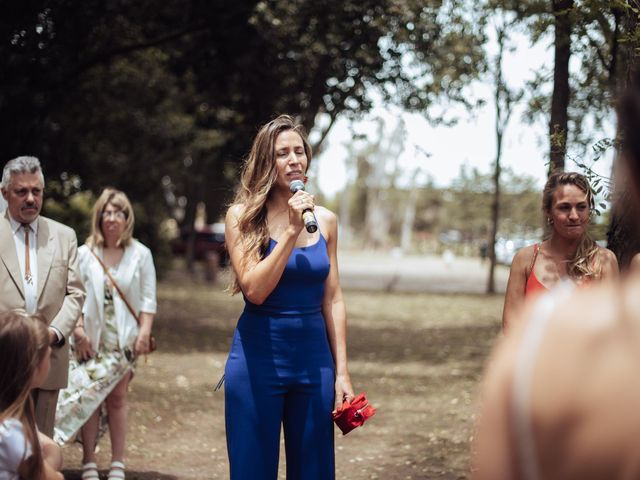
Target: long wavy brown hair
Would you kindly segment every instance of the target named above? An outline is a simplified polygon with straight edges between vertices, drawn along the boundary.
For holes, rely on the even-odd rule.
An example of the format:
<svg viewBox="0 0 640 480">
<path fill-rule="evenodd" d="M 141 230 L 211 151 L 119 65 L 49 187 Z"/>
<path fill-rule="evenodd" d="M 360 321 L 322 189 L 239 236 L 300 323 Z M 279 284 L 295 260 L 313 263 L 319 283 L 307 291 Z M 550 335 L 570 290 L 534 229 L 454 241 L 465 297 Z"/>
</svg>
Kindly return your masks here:
<svg viewBox="0 0 640 480">
<path fill-rule="evenodd" d="M 577 250 L 567 265 L 567 271 L 570 277 L 575 278 L 591 278 L 595 279 L 600 276 L 602 267 L 599 252 L 599 247 L 586 231 L 578 244 Z M 545 185 L 543 192 L 543 203 L 542 207 L 545 214 L 549 215 L 551 211 L 553 203 L 553 195 L 558 187 L 562 185 L 574 185 L 586 194 L 589 210 L 592 211 L 594 207 L 594 199 L 591 187 L 586 177 L 580 173 L 574 172 L 555 171 L 550 175 Z"/>
<path fill-rule="evenodd" d="M 22 423 L 24 432 L 32 451 L 32 455 L 24 460 L 24 464 L 20 468 L 20 479 L 27 480 L 41 478 L 43 467 L 43 459 L 36 428 L 33 401 L 30 394 L 33 379 L 38 367 L 48 353 L 49 341 L 49 334 L 43 318 L 37 315 L 29 315 L 22 310 L 13 310 L 0 314 L 0 423 L 10 418 L 16 419 Z"/>
<path fill-rule="evenodd" d="M 267 221 L 267 202 L 277 177 L 275 149 L 275 143 L 279 134 L 285 131 L 291 130 L 299 134 L 302 139 L 307 160 L 307 169 L 312 157 L 312 150 L 303 126 L 299 124 L 290 115 L 281 115 L 261 127 L 255 138 L 250 152 L 244 163 L 238 188 L 234 200 L 230 206 L 242 205 L 242 211 L 238 219 L 239 241 L 244 252 L 241 268 L 259 262 L 268 246 L 269 236 Z M 236 277 L 228 289 L 234 294 L 242 291 Z"/>
</svg>

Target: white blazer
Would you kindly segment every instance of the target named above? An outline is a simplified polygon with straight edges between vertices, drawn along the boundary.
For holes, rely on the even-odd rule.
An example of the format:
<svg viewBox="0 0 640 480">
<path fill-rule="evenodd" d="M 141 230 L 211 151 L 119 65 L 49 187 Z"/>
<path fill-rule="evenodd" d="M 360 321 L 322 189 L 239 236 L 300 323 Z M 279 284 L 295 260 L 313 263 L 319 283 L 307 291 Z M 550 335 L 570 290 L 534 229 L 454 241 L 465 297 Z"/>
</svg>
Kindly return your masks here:
<svg viewBox="0 0 640 480">
<path fill-rule="evenodd" d="M 156 297 L 156 274 L 152 256 L 148 248 L 136 240 L 132 239 L 131 244 L 125 248 L 123 256 L 113 277 L 136 313 L 144 312 L 155 314 L 157 306 Z M 102 267 L 91 252 L 87 244 L 78 248 L 78 257 L 80 273 L 87 295 L 83 308 L 85 330 L 91 342 L 93 349 L 97 351 L 104 326 L 104 287 L 105 275 Z M 132 350 L 139 331 L 138 323 L 114 288 L 114 298 L 113 298 L 119 345 L 123 350 L 126 346 Z M 104 250 L 100 247 L 96 247 L 95 252 L 102 259 Z"/>
</svg>

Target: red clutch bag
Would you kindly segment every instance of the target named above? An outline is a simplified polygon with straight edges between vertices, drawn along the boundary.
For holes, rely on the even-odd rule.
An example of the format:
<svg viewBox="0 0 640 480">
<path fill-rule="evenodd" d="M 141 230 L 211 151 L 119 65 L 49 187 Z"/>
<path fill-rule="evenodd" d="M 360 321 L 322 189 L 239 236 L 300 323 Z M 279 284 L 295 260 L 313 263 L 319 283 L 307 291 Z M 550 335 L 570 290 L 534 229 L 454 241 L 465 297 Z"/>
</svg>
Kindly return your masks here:
<svg viewBox="0 0 640 480">
<path fill-rule="evenodd" d="M 337 409 L 332 415 L 334 421 L 343 433 L 345 435 L 355 428 L 364 424 L 364 422 L 375 414 L 376 409 L 369 404 L 364 392 L 354 398 L 351 402 L 345 401 L 342 406 Z"/>
</svg>

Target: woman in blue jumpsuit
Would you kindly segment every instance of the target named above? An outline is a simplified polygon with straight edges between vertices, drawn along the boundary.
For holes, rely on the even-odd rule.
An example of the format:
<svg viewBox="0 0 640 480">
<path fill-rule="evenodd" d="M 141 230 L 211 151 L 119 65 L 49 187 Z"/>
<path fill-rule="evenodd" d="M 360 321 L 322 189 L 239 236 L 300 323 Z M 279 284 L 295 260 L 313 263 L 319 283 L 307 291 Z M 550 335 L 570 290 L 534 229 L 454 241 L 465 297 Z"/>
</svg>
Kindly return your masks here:
<svg viewBox="0 0 640 480">
<path fill-rule="evenodd" d="M 277 478 L 281 424 L 284 428 L 287 480 L 330 480 L 335 478 L 332 410 L 346 399 L 354 398 L 347 366 L 346 341 L 346 313 L 339 282 L 337 263 L 337 218 L 330 210 L 315 205 L 313 196 L 302 190 L 292 194 L 289 187 L 293 180 L 304 180 L 312 152 L 302 129 L 290 116 L 282 115 L 262 127 L 255 138 L 250 154 L 244 166 L 237 195 L 226 216 L 226 242 L 235 275 L 232 291 L 244 293 L 245 308 L 238 322 L 225 370 L 225 416 L 231 480 L 273 480 Z M 306 231 L 302 218 L 304 210 L 313 210 L 320 228 L 312 234 Z"/>
</svg>

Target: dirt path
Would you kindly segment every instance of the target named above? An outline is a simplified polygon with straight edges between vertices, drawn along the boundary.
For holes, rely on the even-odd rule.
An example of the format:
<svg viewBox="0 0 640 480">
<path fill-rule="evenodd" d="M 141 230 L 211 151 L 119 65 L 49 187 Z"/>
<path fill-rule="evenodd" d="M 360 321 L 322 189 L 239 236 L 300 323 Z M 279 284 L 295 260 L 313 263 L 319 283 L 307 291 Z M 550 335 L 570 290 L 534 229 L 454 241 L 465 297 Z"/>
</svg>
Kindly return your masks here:
<svg viewBox="0 0 640 480">
<path fill-rule="evenodd" d="M 484 359 L 498 331 L 502 298 L 466 295 L 397 294 L 362 292 L 348 292 L 350 368 L 356 390 L 365 390 L 379 412 L 365 427 L 343 437 L 336 432 L 337 478 L 351 480 L 378 479 L 463 479 L 468 477 L 469 449 L 478 382 Z M 228 479 L 228 470 L 224 433 L 223 394 L 212 390 L 221 374 L 235 323 L 242 308 L 242 299 L 224 294 L 219 286 L 195 284 L 175 275 L 159 284 L 160 313 L 155 324 L 160 349 L 140 365 L 131 387 L 128 447 L 128 479 L 161 480 Z M 64 449 L 65 463 L 70 469 L 79 468 L 81 457 L 79 444 Z M 109 441 L 103 438 L 98 455 L 99 465 L 105 469 L 109 461 Z M 66 470 L 66 479 L 79 479 L 78 470 Z"/>
</svg>

